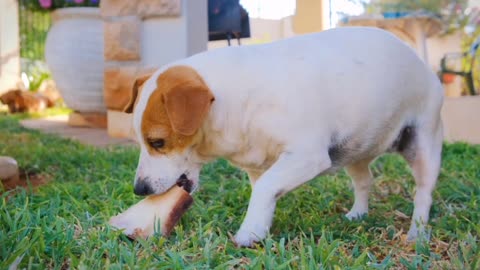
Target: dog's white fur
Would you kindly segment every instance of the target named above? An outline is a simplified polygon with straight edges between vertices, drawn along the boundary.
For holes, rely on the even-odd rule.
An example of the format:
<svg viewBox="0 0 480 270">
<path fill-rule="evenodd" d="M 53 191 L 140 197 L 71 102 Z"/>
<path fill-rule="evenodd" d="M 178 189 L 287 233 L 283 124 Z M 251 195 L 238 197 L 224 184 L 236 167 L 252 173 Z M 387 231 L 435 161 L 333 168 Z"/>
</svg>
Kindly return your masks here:
<svg viewBox="0 0 480 270">
<path fill-rule="evenodd" d="M 235 237 L 237 244 L 247 246 L 265 237 L 271 225 L 277 198 L 319 175 L 346 167 L 353 180 L 355 202 L 347 217 L 351 219 L 360 217 L 368 212 L 368 193 L 372 180 L 368 165 L 373 159 L 392 148 L 405 127 L 409 126 L 414 134 L 412 141 L 403 152 L 412 168 L 417 186 L 414 202 L 415 208 L 408 238 L 415 239 L 427 222 L 432 199 L 431 194 L 438 176 L 443 136 L 440 114 L 443 98 L 441 85 L 436 77 L 411 48 L 389 33 L 374 28 L 340 28 L 319 33 L 300 36 L 264 45 L 233 47 L 202 53 L 161 68 L 146 82 L 134 112 L 134 127 L 141 145 L 141 155 L 136 176 L 149 176 L 156 193 L 162 193 L 174 184 L 180 174 L 187 172 L 197 186 L 201 166 L 214 158 L 224 157 L 248 173 L 252 183 L 251 199 L 244 221 Z M 156 87 L 156 78 L 168 68 L 177 65 L 189 66 L 198 72 L 215 96 L 211 109 L 200 131 L 204 136 L 203 144 L 209 145 L 208 151 L 200 153 L 193 147 L 179 154 L 157 157 L 149 156 L 141 136 L 141 121 L 148 99 Z M 339 156 L 332 157 L 338 149 Z"/>
</svg>

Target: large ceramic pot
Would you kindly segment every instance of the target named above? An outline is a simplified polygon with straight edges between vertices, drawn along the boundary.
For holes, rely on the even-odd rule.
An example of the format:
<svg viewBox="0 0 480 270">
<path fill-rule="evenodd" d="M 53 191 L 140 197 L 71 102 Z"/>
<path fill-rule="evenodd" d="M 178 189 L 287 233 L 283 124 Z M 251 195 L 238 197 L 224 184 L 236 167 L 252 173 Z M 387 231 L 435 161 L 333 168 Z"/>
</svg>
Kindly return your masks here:
<svg viewBox="0 0 480 270">
<path fill-rule="evenodd" d="M 67 106 L 76 111 L 83 112 L 102 112 L 106 111 L 103 95 L 104 64 L 103 25 L 99 8 L 85 7 L 76 7 L 72 8 L 64 8 L 55 10 L 52 14 L 53 25 L 48 33 L 45 48 L 45 55 L 46 61 L 57 87 Z"/>
</svg>

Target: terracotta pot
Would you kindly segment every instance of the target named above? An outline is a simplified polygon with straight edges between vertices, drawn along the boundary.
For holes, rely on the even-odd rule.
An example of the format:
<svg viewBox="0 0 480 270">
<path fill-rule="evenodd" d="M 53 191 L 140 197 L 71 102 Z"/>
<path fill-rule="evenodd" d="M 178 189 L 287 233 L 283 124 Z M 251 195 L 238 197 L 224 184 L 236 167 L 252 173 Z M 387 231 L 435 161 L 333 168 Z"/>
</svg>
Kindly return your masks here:
<svg viewBox="0 0 480 270">
<path fill-rule="evenodd" d="M 455 79 L 456 75 L 454 74 L 444 73 L 442 76 L 442 81 L 444 84 L 448 84 L 452 83 Z"/>
<path fill-rule="evenodd" d="M 83 112 L 105 112 L 106 108 L 104 103 L 103 90 L 104 67 L 103 22 L 100 15 L 100 8 L 84 7 L 76 7 L 72 8 L 64 8 L 55 10 L 52 14 L 53 24 L 47 36 L 45 48 L 45 56 L 47 64 L 58 89 L 67 106 L 76 111 Z"/>
</svg>

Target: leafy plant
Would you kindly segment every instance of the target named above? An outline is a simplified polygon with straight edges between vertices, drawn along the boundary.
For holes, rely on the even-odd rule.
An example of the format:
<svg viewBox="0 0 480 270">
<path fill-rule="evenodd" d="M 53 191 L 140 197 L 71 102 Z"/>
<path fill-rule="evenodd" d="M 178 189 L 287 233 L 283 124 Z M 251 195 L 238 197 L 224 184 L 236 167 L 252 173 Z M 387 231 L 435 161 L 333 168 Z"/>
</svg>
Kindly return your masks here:
<svg viewBox="0 0 480 270">
<path fill-rule="evenodd" d="M 21 59 L 22 75 L 22 79 L 24 83 L 28 90 L 33 92 L 37 91 L 43 82 L 48 79 L 51 79 L 51 75 L 49 70 L 45 63 L 42 61 L 26 59 Z"/>
<path fill-rule="evenodd" d="M 37 91 L 41 85 L 44 81 L 51 78 L 51 76 L 49 72 L 42 70 L 34 70 L 34 72 L 30 74 L 29 79 L 30 84 L 29 85 L 29 90 L 32 91 Z"/>
</svg>

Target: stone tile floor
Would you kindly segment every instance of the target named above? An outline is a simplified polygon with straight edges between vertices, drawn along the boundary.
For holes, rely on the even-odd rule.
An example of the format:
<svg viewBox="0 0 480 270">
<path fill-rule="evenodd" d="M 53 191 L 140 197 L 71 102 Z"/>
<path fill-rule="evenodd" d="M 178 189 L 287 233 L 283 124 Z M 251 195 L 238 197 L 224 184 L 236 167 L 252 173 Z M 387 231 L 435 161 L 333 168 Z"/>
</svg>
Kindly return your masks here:
<svg viewBox="0 0 480 270">
<path fill-rule="evenodd" d="M 34 129 L 46 133 L 58 135 L 58 136 L 75 140 L 80 141 L 81 143 L 98 147 L 106 147 L 114 145 L 136 145 L 136 142 L 132 140 L 123 138 L 113 138 L 109 136 L 106 129 L 97 128 L 75 127 L 69 126 L 67 123 L 68 119 L 68 115 L 60 115 L 38 119 L 31 119 L 23 120 L 20 122 L 22 126 L 30 129 Z"/>
</svg>

